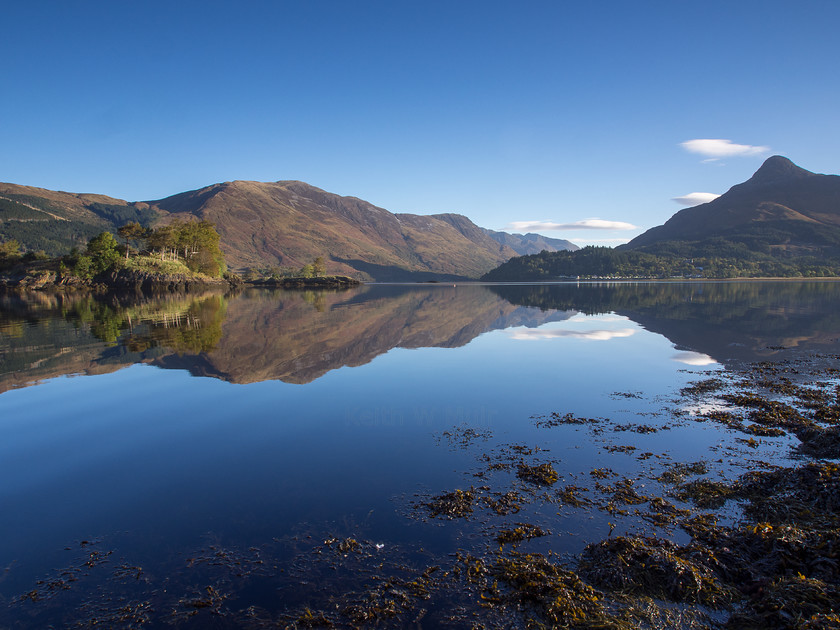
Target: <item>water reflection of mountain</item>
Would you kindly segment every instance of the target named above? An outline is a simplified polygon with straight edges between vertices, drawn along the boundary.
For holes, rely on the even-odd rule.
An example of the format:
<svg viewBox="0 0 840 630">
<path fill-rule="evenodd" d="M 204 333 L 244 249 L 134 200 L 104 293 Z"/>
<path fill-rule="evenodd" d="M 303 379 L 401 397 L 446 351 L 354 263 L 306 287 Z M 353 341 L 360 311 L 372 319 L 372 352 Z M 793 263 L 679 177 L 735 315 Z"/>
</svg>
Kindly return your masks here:
<svg viewBox="0 0 840 630">
<path fill-rule="evenodd" d="M 413 287 L 375 286 L 348 293 L 300 293 L 254 291 L 240 299 L 230 301 L 221 340 L 213 350 L 199 355 L 171 354 L 154 361 L 162 367 L 187 369 L 195 375 L 212 376 L 239 383 L 279 379 L 291 383 L 308 383 L 335 368 L 361 365 L 394 348 L 451 347 L 464 346 L 485 331 L 522 325 L 536 325 L 569 317 L 571 313 L 542 312 L 538 309 L 515 306 L 480 286 L 417 288 Z"/>
<path fill-rule="evenodd" d="M 499 285 L 490 287 L 493 292 L 516 304 L 541 308 L 550 312 L 555 309 L 574 309 L 587 314 L 614 312 L 628 317 L 648 330 L 665 336 L 679 348 L 707 354 L 720 362 L 770 359 L 784 348 L 794 348 L 803 352 L 835 353 L 840 351 L 840 281 L 754 281 L 744 282 L 608 283 L 537 285 Z"/>
<path fill-rule="evenodd" d="M 139 362 L 242 383 L 277 379 L 292 383 L 307 383 L 338 367 L 362 365 L 394 348 L 459 347 L 486 331 L 521 326 L 535 328 L 547 322 L 564 320 L 579 312 L 590 314 L 616 312 L 671 340 L 679 349 L 700 352 L 720 361 L 769 359 L 785 347 L 810 352 L 840 352 L 840 282 L 763 282 L 518 285 L 401 286 L 373 285 L 346 292 L 294 292 L 254 290 L 233 297 L 215 294 L 129 300 L 38 294 L 0 297 L 0 391 L 61 375 L 106 373 Z"/>
<path fill-rule="evenodd" d="M 307 383 L 338 367 L 361 365 L 394 348 L 451 347 L 463 346 L 485 331 L 516 326 L 537 326 L 547 322 L 563 320 L 574 314 L 517 306 L 480 286 L 397 287 L 399 286 L 366 286 L 351 292 L 294 292 L 254 290 L 232 298 L 211 294 L 199 296 L 141 300 L 125 303 L 98 300 L 88 297 L 45 296 L 5 297 L 0 304 L 0 391 L 58 375 L 109 372 L 132 363 L 142 362 L 239 383 L 278 379 L 293 383 Z"/>
</svg>

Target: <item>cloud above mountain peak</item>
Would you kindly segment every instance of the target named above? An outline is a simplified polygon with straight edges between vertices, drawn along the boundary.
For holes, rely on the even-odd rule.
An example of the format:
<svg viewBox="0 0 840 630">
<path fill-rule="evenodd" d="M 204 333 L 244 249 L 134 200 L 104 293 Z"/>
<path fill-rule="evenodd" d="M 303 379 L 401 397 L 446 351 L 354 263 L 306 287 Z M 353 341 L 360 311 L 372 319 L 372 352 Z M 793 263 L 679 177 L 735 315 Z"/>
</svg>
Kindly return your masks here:
<svg viewBox="0 0 840 630">
<path fill-rule="evenodd" d="M 678 203 L 678 204 L 691 207 L 712 201 L 720 196 L 719 194 L 704 192 L 694 192 L 681 196 L 672 198 L 672 200 Z"/>
<path fill-rule="evenodd" d="M 687 141 L 681 142 L 680 146 L 688 152 L 698 154 L 710 159 L 706 161 L 713 161 L 727 157 L 739 157 L 761 155 L 770 151 L 770 147 L 734 143 L 728 139 L 693 139 Z"/>
<path fill-rule="evenodd" d="M 510 224 L 509 228 L 518 231 L 554 231 L 577 230 L 634 230 L 638 227 L 630 223 L 618 221 L 611 221 L 594 218 L 579 221 L 568 223 L 561 223 L 546 221 L 517 221 Z"/>
</svg>

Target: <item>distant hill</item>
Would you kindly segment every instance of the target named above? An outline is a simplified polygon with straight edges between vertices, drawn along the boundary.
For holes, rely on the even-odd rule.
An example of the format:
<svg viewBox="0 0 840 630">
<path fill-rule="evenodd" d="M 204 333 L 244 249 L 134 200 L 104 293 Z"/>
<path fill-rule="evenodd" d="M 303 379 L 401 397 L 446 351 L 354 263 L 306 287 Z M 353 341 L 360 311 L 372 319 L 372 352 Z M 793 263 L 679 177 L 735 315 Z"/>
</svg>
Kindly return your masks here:
<svg viewBox="0 0 840 630">
<path fill-rule="evenodd" d="M 783 156 L 769 157 L 749 180 L 735 186 L 713 201 L 680 211 L 664 224 L 647 231 L 626 244 L 613 249 L 590 247 L 574 252 L 560 252 L 515 258 L 485 275 L 483 279 L 492 281 L 546 280 L 562 277 L 759 277 L 840 276 L 840 176 L 815 174 L 799 167 Z"/>
<path fill-rule="evenodd" d="M 506 245 L 521 255 L 535 254 L 545 251 L 551 252 L 556 251 L 575 251 L 581 248 L 567 240 L 551 238 L 538 234 L 533 233 L 521 234 L 513 234 L 485 229 L 484 231 L 495 240 L 501 244 Z"/>
<path fill-rule="evenodd" d="M 92 236 L 135 220 L 146 226 L 179 218 L 197 217 L 214 222 L 221 237 L 221 247 L 230 268 L 299 268 L 321 255 L 327 260 L 327 272 L 377 280 L 410 280 L 475 278 L 521 252 L 531 240 L 543 249 L 555 250 L 554 239 L 536 239 L 487 231 L 460 214 L 428 215 L 394 214 L 358 198 L 336 195 L 299 181 L 257 182 L 235 180 L 153 201 L 129 202 L 100 195 L 68 193 L 0 183 L 0 240 L 16 239 L 28 251 L 42 250 L 52 256 L 66 253 L 73 247 L 83 247 Z"/>
</svg>

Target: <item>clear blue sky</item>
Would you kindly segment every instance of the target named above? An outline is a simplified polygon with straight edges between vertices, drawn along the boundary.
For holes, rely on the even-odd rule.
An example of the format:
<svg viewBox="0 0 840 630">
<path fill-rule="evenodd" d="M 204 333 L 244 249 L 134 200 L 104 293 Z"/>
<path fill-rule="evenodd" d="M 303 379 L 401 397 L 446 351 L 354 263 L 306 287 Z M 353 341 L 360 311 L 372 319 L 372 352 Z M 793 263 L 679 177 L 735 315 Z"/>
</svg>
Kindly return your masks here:
<svg viewBox="0 0 840 630">
<path fill-rule="evenodd" d="M 334 193 L 360 197 L 394 212 L 463 212 L 481 226 L 503 230 L 515 222 L 544 222 L 567 225 L 593 218 L 636 225 L 636 230 L 536 230 L 576 243 L 616 243 L 664 221 L 681 207 L 672 199 L 694 192 L 721 193 L 750 176 L 770 154 L 782 154 L 811 171 L 840 174 L 840 1 L 576 2 L 443 2 L 363 1 L 230 2 L 24 1 L 4 2 L 0 43 L 3 83 L 0 104 L 0 181 L 78 192 L 98 192 L 133 201 L 155 199 L 222 181 L 299 179 Z M 681 145 L 697 139 L 728 139 L 737 146 L 714 143 Z"/>
</svg>

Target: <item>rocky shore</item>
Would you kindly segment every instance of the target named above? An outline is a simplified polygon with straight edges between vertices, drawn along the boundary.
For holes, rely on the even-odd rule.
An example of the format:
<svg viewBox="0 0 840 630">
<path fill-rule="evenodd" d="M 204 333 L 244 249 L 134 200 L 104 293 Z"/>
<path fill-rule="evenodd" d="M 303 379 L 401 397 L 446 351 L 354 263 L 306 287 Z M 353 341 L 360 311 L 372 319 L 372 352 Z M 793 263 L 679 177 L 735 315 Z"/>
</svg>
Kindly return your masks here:
<svg viewBox="0 0 840 630">
<path fill-rule="evenodd" d="M 185 292 L 216 287 L 225 288 L 242 283 L 237 277 L 223 278 L 213 278 L 180 274 L 169 274 L 123 269 L 99 275 L 88 281 L 45 265 L 41 267 L 17 267 L 0 274 L 0 291 L 90 291 L 94 292 L 127 291 L 160 293 L 169 292 Z"/>
</svg>

